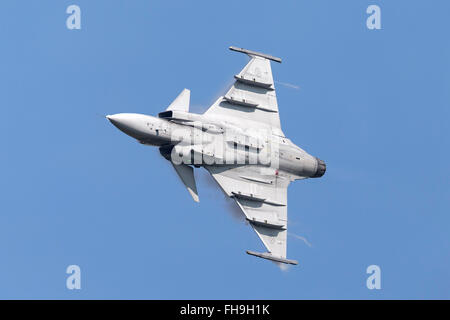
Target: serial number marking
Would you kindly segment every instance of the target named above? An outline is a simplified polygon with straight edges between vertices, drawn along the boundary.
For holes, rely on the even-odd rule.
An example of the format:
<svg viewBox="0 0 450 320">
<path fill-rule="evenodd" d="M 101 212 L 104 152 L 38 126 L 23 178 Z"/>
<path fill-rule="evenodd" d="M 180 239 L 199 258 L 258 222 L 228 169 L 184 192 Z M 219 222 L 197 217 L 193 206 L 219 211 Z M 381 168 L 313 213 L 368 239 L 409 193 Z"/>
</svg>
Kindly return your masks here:
<svg viewBox="0 0 450 320">
<path fill-rule="evenodd" d="M 234 315 L 232 314 L 239 315 L 245 314 L 248 315 L 268 315 L 270 314 L 268 309 L 270 305 L 225 305 L 225 309 L 224 313 L 227 314 Z"/>
</svg>

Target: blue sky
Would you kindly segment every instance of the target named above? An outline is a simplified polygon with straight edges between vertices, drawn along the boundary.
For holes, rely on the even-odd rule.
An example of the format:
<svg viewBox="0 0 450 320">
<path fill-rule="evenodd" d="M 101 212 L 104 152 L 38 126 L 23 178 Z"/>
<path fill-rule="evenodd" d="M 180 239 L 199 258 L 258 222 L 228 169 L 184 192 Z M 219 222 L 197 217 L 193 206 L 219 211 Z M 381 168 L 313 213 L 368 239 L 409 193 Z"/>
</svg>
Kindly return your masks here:
<svg viewBox="0 0 450 320">
<path fill-rule="evenodd" d="M 1 131 L 0 298 L 81 299 L 109 298 L 142 299 L 386 299 L 450 298 L 449 183 L 450 55 L 448 1 L 384 1 L 380 0 L 306 1 L 286 1 L 275 5 L 273 1 L 168 1 L 6 0 L 0 3 L 0 85 Z M 198 172 L 199 204 L 195 204 L 156 149 L 140 145 L 105 121 L 102 115 L 123 112 L 134 112 L 154 115 L 165 109 L 183 88 L 191 89 L 191 111 L 202 112 L 220 95 L 247 61 L 245 56 L 226 50 L 230 44 L 283 57 L 283 64 L 272 65 L 275 80 L 300 86 L 298 90 L 277 84 L 277 92 L 283 131 L 295 143 L 328 163 L 325 177 L 292 183 L 289 189 L 289 232 L 307 239 L 312 246 L 290 235 L 287 257 L 299 260 L 299 266 L 282 271 L 274 264 L 245 254 L 245 250 L 263 251 L 263 246 L 251 228 L 234 217 L 220 189 L 213 187 L 205 172 Z M 65 9 L 73 3 L 81 6 L 82 30 L 67 30 Z M 66 266 L 73 264 L 81 266 L 82 290 L 66 290 Z M 381 6 L 382 30 L 366 29 L 366 9 L 371 3 Z M 380 265 L 382 290 L 366 289 L 366 267 L 373 264 Z"/>
</svg>

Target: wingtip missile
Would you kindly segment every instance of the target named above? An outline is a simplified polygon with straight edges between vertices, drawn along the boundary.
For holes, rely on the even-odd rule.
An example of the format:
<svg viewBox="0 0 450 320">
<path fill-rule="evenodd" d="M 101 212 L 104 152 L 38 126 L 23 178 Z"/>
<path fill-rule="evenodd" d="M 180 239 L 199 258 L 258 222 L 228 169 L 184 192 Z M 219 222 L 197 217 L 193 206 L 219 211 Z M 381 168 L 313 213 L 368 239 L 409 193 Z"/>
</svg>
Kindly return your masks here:
<svg viewBox="0 0 450 320">
<path fill-rule="evenodd" d="M 257 257 L 269 260 L 282 263 L 296 265 L 298 264 L 298 261 L 284 258 L 272 255 L 271 253 L 261 253 L 253 251 L 247 250 L 246 253 Z"/>
<path fill-rule="evenodd" d="M 274 56 L 258 52 L 241 48 L 230 46 L 229 49 L 233 51 L 239 52 L 247 54 L 251 56 L 257 56 L 274 61 L 280 63 L 282 62 L 282 59 Z"/>
</svg>

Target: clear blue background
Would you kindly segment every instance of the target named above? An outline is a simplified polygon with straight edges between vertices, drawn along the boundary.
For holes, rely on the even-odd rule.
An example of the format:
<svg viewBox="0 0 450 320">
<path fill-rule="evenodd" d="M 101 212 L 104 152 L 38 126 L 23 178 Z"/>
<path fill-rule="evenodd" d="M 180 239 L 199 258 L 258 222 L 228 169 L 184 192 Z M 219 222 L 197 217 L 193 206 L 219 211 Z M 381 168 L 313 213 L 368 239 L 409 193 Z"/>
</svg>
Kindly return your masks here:
<svg viewBox="0 0 450 320">
<path fill-rule="evenodd" d="M 0 101 L 1 115 L 0 298 L 41 298 L 258 299 L 351 298 L 364 299 L 395 298 L 450 298 L 449 184 L 450 55 L 448 1 L 359 1 L 222 1 L 126 1 L 50 0 L 33 1 L 3 0 L 0 5 Z M 246 56 L 226 50 L 231 44 L 283 57 L 283 64 L 273 64 L 274 79 L 299 86 L 297 90 L 276 83 L 283 130 L 297 145 L 326 161 L 328 170 L 323 178 L 292 183 L 289 189 L 290 233 L 307 238 L 311 246 L 293 236 L 289 236 L 288 257 L 299 260 L 299 266 L 283 271 L 274 264 L 245 254 L 246 249 L 263 251 L 263 246 L 250 227 L 234 216 L 230 205 L 204 172 L 198 172 L 200 203 L 196 205 L 156 149 L 142 146 L 113 127 L 103 115 L 124 112 L 155 114 L 165 109 L 184 87 L 191 89 L 191 109 L 201 113 L 220 95 L 247 61 Z M 377 3 L 382 9 L 382 30 L 373 31 L 366 29 L 366 7 Z M 382 290 L 366 289 L 366 267 L 374 263 L 382 267 Z M 82 7 L 82 30 L 66 29 L 66 9 L 72 3 Z M 82 290 L 66 290 L 67 265 L 78 264 L 82 272 Z"/>
</svg>

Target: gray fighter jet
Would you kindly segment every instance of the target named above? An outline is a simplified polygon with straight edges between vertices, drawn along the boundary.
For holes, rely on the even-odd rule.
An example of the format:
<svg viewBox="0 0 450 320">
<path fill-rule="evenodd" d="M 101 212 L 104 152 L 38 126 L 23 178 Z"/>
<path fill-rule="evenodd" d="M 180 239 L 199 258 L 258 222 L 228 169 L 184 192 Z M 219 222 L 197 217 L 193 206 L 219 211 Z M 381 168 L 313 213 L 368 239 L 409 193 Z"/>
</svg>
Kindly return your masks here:
<svg viewBox="0 0 450 320">
<path fill-rule="evenodd" d="M 124 113 L 106 116 L 108 120 L 119 129 L 143 144 L 159 147 L 161 155 L 171 163 L 181 180 L 195 201 L 199 201 L 194 175 L 193 168 L 204 167 L 212 176 L 227 196 L 235 200 L 249 223 L 269 251 L 262 253 L 247 250 L 248 254 L 286 264 L 297 264 L 297 261 L 286 258 L 287 246 L 287 189 L 290 182 L 301 179 L 322 177 L 327 169 L 324 161 L 310 155 L 286 138 L 281 128 L 278 107 L 270 61 L 281 62 L 280 58 L 240 48 L 230 47 L 231 50 L 247 54 L 251 59 L 240 73 L 234 76 L 235 82 L 224 96 L 219 97 L 211 107 L 203 114 L 189 113 L 190 91 L 185 88 L 168 108 L 156 117 L 140 114 Z"/>
</svg>

